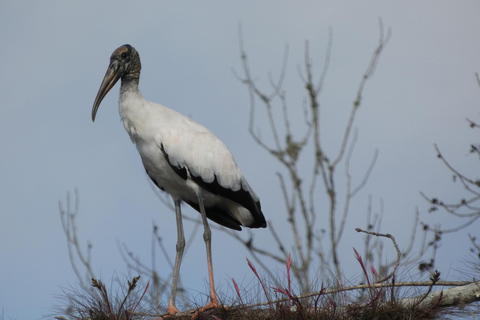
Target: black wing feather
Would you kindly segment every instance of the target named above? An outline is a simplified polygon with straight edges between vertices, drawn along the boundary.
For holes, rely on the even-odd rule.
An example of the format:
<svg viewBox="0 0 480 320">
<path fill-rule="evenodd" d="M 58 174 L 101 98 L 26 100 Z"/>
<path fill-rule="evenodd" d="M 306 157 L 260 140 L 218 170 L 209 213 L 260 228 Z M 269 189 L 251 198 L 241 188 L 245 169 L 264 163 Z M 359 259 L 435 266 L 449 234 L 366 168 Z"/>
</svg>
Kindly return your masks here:
<svg viewBox="0 0 480 320">
<path fill-rule="evenodd" d="M 248 227 L 253 228 L 262 228 L 266 227 L 266 222 L 262 212 L 261 211 L 261 206 L 259 201 L 254 201 L 250 193 L 242 188 L 238 191 L 234 191 L 230 189 L 222 187 L 218 182 L 215 175 L 213 182 L 209 183 L 205 182 L 201 177 L 197 177 L 192 175 L 191 177 L 193 181 L 197 183 L 199 186 L 213 194 L 215 194 L 231 200 L 241 205 L 250 211 L 254 218 L 254 223 Z"/>
<path fill-rule="evenodd" d="M 266 228 L 266 221 L 262 212 L 260 202 L 253 199 L 250 193 L 242 188 L 237 191 L 222 187 L 218 182 L 216 175 L 213 181 L 210 183 L 205 182 L 201 177 L 192 175 L 190 171 L 190 178 L 199 185 L 199 186 L 213 194 L 218 195 L 236 202 L 250 211 L 254 218 L 254 223 L 248 227 L 253 228 Z M 241 230 L 240 222 L 234 218 L 226 211 L 217 207 L 206 207 L 205 209 L 208 218 L 215 222 L 232 229 Z M 161 144 L 161 149 L 172 170 L 185 180 L 188 178 L 189 172 L 187 167 L 179 167 L 174 165 L 170 162 L 169 157 L 164 148 L 163 144 Z M 188 203 L 191 207 L 200 212 L 199 204 L 192 203 Z M 158 186 L 155 180 L 154 183 Z"/>
</svg>

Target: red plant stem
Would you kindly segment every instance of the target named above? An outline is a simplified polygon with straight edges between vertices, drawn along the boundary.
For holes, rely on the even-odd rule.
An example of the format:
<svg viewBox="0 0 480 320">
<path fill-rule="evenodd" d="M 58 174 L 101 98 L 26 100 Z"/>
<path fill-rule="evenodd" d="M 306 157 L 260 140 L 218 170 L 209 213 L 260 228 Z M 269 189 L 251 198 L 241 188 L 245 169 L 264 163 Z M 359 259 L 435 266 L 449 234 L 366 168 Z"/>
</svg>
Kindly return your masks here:
<svg viewBox="0 0 480 320">
<path fill-rule="evenodd" d="M 370 268 L 372 272 L 375 276 L 378 281 L 379 277 L 379 276 L 376 270 L 372 264 L 370 267 Z"/>
<path fill-rule="evenodd" d="M 256 276 L 260 283 L 262 287 L 267 300 L 269 304 L 270 311 L 273 312 L 272 304 L 267 291 L 264 284 L 261 279 L 256 270 L 256 269 L 250 261 L 246 258 L 247 261 L 249 266 L 252 270 Z"/>
<path fill-rule="evenodd" d="M 359 262 L 362 268 L 366 278 L 368 286 L 370 287 L 371 286 L 367 271 L 366 270 L 365 266 L 363 262 L 363 260 L 359 253 L 357 252 L 355 248 L 353 248 L 354 252 L 355 252 L 356 258 Z"/>
<path fill-rule="evenodd" d="M 107 305 L 109 311 L 110 317 L 114 320 L 115 317 L 111 308 L 111 307 L 108 296 L 107 291 L 105 286 L 106 285 L 102 283 L 101 285 L 103 296 L 104 294 L 105 303 L 106 301 Z"/>
<path fill-rule="evenodd" d="M 366 308 L 368 307 L 378 300 L 383 293 L 383 288 L 381 288 L 377 293 L 371 300 L 368 304 L 363 307 Z"/>
<path fill-rule="evenodd" d="M 291 258 L 291 254 L 289 253 L 286 266 L 287 270 L 288 287 L 288 291 L 291 292 L 291 280 L 290 276 Z M 289 299 L 289 307 L 291 307 L 291 302 Z"/>
<path fill-rule="evenodd" d="M 235 280 L 232 278 L 233 283 L 235 287 L 235 289 L 242 305 L 245 309 L 245 310 L 248 315 L 248 311 L 245 304 L 244 303 L 242 298 L 240 294 L 239 288 Z"/>
<path fill-rule="evenodd" d="M 443 291 L 441 291 L 437 300 L 428 310 L 424 310 L 426 311 L 420 316 L 422 317 L 427 314 L 432 310 L 439 304 L 443 297 Z"/>
<path fill-rule="evenodd" d="M 297 306 L 300 311 L 301 309 L 302 311 L 303 307 L 300 302 L 300 300 L 287 289 L 288 290 L 284 290 L 277 287 L 276 289 L 275 287 L 271 289 L 273 289 L 277 292 L 281 293 L 285 295 L 289 298 L 289 302 L 293 301 L 293 303 Z"/>
<path fill-rule="evenodd" d="M 323 294 L 325 290 L 324 285 L 323 287 L 323 282 L 320 290 L 320 291 L 317 296 L 315 300 L 315 315 L 317 311 L 318 302 L 320 298 Z"/>
<path fill-rule="evenodd" d="M 146 293 L 149 286 L 149 282 L 151 281 L 148 281 L 145 288 L 143 293 L 142 295 L 139 299 L 137 303 L 133 309 L 132 312 L 136 312 L 135 311 L 138 306 L 140 302 L 143 298 Z"/>
<path fill-rule="evenodd" d="M 392 279 L 391 294 L 390 292 L 391 298 L 391 302 L 393 305 L 395 297 L 394 295 L 395 281 L 395 274 L 393 274 Z"/>
</svg>

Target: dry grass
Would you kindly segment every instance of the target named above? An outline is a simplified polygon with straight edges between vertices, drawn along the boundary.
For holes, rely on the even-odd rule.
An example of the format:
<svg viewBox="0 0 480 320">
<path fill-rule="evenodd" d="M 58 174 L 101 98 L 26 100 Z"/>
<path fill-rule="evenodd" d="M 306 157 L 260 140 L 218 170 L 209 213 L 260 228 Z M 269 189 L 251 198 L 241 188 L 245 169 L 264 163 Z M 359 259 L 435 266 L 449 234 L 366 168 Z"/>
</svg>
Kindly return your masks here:
<svg viewBox="0 0 480 320">
<path fill-rule="evenodd" d="M 423 293 L 401 290 L 400 285 L 395 282 L 395 276 L 382 283 L 375 282 L 379 275 L 373 267 L 367 268 L 357 251 L 356 256 L 363 273 L 365 284 L 349 288 L 338 286 L 321 287 L 315 294 L 299 295 L 294 292 L 290 274 L 291 258 L 287 261 L 284 287 L 273 286 L 260 276 L 253 264 L 247 259 L 249 266 L 257 279 L 257 288 L 240 288 L 233 278 L 232 283 L 237 297 L 229 298 L 228 306 L 207 310 L 197 315 L 196 319 L 235 319 L 290 319 L 320 319 L 359 319 L 446 319 L 453 314 L 464 316 L 470 314 L 480 315 L 479 309 L 466 308 L 460 304 L 452 308 L 446 308 L 441 305 L 442 295 L 429 304 L 422 303 L 428 296 L 434 286 L 440 282 L 440 273 L 434 273 L 430 279 L 430 284 L 427 291 Z M 145 285 L 139 283 L 139 276 L 131 281 L 127 281 L 127 285 L 113 293 L 108 291 L 105 285 L 100 280 L 92 279 L 91 290 L 80 289 L 64 291 L 65 295 L 61 298 L 66 303 L 66 307 L 58 309 L 61 316 L 54 317 L 63 320 L 117 320 L 162 319 L 165 315 L 149 306 L 145 298 L 149 283 Z M 183 312 L 168 319 L 191 319 L 197 308 Z M 406 295 L 418 297 L 413 304 L 406 304 L 402 298 Z M 266 302 L 258 302 L 260 298 Z"/>
</svg>

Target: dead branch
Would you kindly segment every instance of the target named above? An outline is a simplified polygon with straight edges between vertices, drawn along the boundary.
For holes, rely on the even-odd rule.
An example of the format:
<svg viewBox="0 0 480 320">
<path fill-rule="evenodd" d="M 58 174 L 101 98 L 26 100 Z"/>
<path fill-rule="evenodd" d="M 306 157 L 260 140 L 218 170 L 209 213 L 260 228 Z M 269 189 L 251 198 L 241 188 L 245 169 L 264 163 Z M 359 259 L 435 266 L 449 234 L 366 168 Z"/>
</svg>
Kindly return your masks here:
<svg viewBox="0 0 480 320">
<path fill-rule="evenodd" d="M 389 288 L 393 286 L 398 287 L 428 287 L 432 286 L 432 281 L 420 281 L 418 282 L 395 282 L 394 284 L 390 283 L 375 283 L 358 285 L 346 287 L 340 287 L 321 291 L 325 295 L 357 290 L 373 288 Z M 475 296 L 479 293 L 478 284 L 467 281 L 439 281 L 434 284 L 434 286 L 450 286 L 459 287 L 459 291 L 469 292 L 470 302 L 480 300 L 480 296 Z M 302 299 L 313 297 L 319 295 L 320 291 L 318 292 L 310 293 L 296 296 L 297 298 Z M 408 303 L 417 302 L 419 298 L 424 296 L 422 295 L 419 297 L 407 298 L 404 303 Z M 257 307 L 266 305 L 269 303 L 264 302 L 262 303 L 252 304 L 246 307 Z M 290 299 L 286 298 L 284 299 L 280 299 L 270 302 L 273 303 L 279 303 L 288 301 Z M 473 301 L 470 293 L 473 292 L 474 297 Z M 408 299 L 415 299 L 413 300 L 406 300 Z"/>
<path fill-rule="evenodd" d="M 418 304 L 419 299 L 423 299 L 423 296 L 408 298 L 399 300 L 399 303 L 406 306 L 411 306 L 416 305 L 420 308 L 423 308 L 438 302 L 437 307 L 445 307 L 460 306 L 468 304 L 476 301 L 480 301 L 480 290 L 478 281 L 470 284 L 459 285 L 455 287 L 450 289 L 432 292 L 426 297 Z M 443 284 L 436 284 L 439 285 L 445 285 Z"/>
<path fill-rule="evenodd" d="M 87 279 L 95 278 L 95 276 L 91 264 L 91 251 L 93 246 L 87 241 L 87 254 L 84 253 L 80 245 L 75 220 L 79 211 L 79 194 L 77 189 L 75 189 L 75 201 L 72 210 L 72 205 L 70 195 L 70 193 L 67 193 L 66 207 L 64 210 L 62 202 L 59 201 L 59 209 L 62 227 L 66 237 L 69 257 L 72 268 L 76 275 L 81 287 L 88 291 L 92 289 Z M 78 266 L 76 259 L 78 259 L 80 263 Z M 82 272 L 80 268 L 86 269 Z"/>
<path fill-rule="evenodd" d="M 396 250 L 397 254 L 397 259 L 396 259 L 394 267 L 390 274 L 389 274 L 385 277 L 376 281 L 375 282 L 375 283 L 379 283 L 384 282 L 392 277 L 397 269 L 400 263 L 401 257 L 401 252 L 396 242 L 394 237 L 390 234 L 383 234 L 375 232 L 367 231 L 365 231 L 359 228 L 354 229 L 358 232 L 360 232 L 379 237 L 385 237 L 389 238 L 392 242 Z"/>
</svg>

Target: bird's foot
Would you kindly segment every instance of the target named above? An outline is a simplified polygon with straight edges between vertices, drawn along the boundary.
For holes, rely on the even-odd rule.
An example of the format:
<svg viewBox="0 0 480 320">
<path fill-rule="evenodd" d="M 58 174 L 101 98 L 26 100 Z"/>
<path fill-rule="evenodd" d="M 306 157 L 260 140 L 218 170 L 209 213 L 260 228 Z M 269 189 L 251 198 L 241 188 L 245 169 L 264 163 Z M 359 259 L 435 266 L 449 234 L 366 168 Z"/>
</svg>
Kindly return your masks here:
<svg viewBox="0 0 480 320">
<path fill-rule="evenodd" d="M 167 314 L 164 315 L 157 320 L 165 320 L 171 318 L 180 312 L 179 311 L 172 303 L 169 303 L 169 306 L 167 308 Z"/>
<path fill-rule="evenodd" d="M 212 299 L 208 304 L 201 308 L 196 312 L 195 313 L 192 317 L 192 319 L 194 319 L 200 314 L 205 311 L 209 309 L 219 308 L 223 308 L 222 304 L 221 306 L 217 299 Z"/>
</svg>

